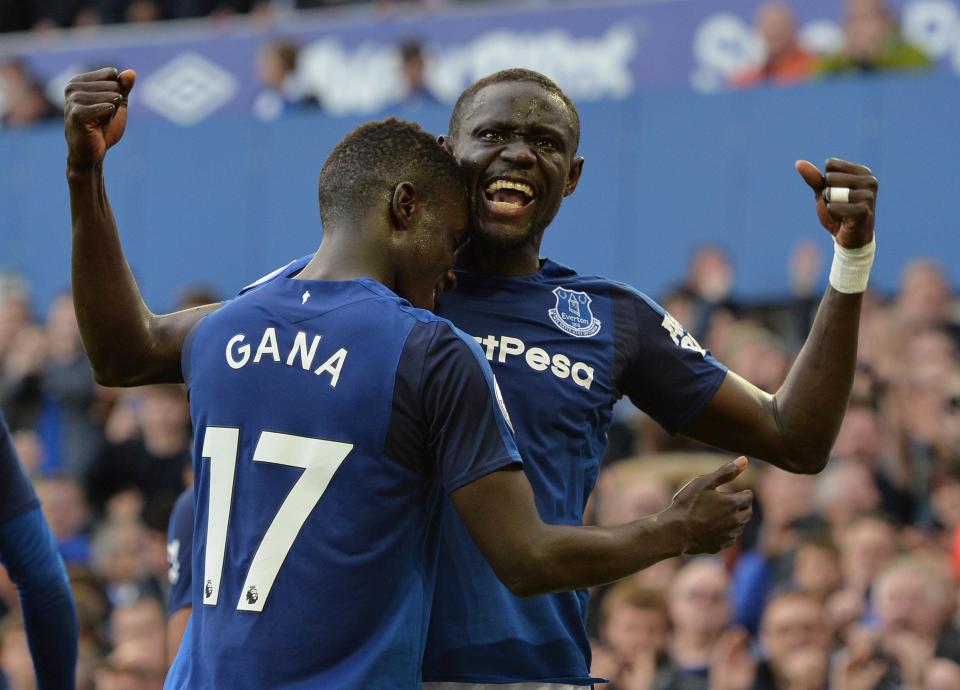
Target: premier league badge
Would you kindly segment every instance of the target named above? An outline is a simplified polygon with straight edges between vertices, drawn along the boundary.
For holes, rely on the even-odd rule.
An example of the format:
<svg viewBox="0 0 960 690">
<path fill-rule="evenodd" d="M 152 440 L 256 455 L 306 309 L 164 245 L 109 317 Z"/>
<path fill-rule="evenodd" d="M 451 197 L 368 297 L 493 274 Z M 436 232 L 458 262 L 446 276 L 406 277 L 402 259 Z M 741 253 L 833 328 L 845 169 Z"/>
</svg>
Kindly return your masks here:
<svg viewBox="0 0 960 690">
<path fill-rule="evenodd" d="M 548 315 L 555 325 L 563 331 L 576 337 L 590 337 L 596 335 L 601 327 L 601 321 L 595 318 L 590 309 L 591 297 L 584 292 L 569 290 L 558 286 L 553 292 L 556 297 L 556 306 L 548 311 Z"/>
</svg>

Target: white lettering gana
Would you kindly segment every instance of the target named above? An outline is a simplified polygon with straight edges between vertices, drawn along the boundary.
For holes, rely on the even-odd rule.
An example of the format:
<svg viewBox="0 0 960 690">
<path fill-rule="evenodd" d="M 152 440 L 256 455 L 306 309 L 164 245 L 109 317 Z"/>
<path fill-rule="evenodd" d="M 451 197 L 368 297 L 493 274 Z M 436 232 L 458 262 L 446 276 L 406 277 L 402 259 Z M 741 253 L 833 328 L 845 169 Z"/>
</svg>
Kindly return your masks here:
<svg viewBox="0 0 960 690">
<path fill-rule="evenodd" d="M 314 373 L 319 376 L 323 373 L 329 373 L 331 376 L 330 387 L 336 387 L 344 363 L 349 352 L 344 348 L 340 348 L 337 352 L 316 369 Z"/>
<path fill-rule="evenodd" d="M 281 344 L 278 340 L 275 327 L 265 329 L 255 354 L 251 361 L 251 344 L 246 342 L 246 334 L 236 334 L 228 340 L 225 350 L 225 358 L 229 367 L 236 370 L 241 369 L 251 363 L 258 364 L 271 362 L 310 372 L 323 337 L 316 334 L 309 334 L 298 330 L 288 350 L 287 343 L 282 343 L 286 358 L 281 360 Z M 316 376 L 327 375 L 329 385 L 335 389 L 343 370 L 349 352 L 346 348 L 340 347 L 312 372 Z"/>
<path fill-rule="evenodd" d="M 270 354 L 275 362 L 280 362 L 280 356 L 275 329 L 271 327 L 265 330 L 259 346 L 254 357 L 254 363 L 259 363 L 264 354 Z"/>
<path fill-rule="evenodd" d="M 297 354 L 300 354 L 301 366 L 304 370 L 310 370 L 321 336 L 315 334 L 308 351 L 306 343 L 306 333 L 301 331 L 296 334 L 293 346 L 286 361 L 287 366 L 292 366 Z"/>
<path fill-rule="evenodd" d="M 229 366 L 234 369 L 238 369 L 247 364 L 250 356 L 250 345 L 246 344 L 238 345 L 243 342 L 246 337 L 242 334 L 237 334 L 228 341 L 226 348 L 226 359 Z M 233 354 L 234 345 L 236 347 L 236 353 L 240 355 L 241 359 L 236 359 Z"/>
<path fill-rule="evenodd" d="M 517 337 L 488 335 L 474 337 L 484 350 L 487 360 L 491 362 L 506 363 L 511 358 L 520 356 L 531 369 L 538 372 L 548 371 L 561 380 L 570 379 L 578 386 L 590 390 L 595 376 L 594 368 L 582 362 L 574 362 L 566 355 L 562 353 L 551 354 L 539 347 L 527 348 L 525 342 Z"/>
</svg>

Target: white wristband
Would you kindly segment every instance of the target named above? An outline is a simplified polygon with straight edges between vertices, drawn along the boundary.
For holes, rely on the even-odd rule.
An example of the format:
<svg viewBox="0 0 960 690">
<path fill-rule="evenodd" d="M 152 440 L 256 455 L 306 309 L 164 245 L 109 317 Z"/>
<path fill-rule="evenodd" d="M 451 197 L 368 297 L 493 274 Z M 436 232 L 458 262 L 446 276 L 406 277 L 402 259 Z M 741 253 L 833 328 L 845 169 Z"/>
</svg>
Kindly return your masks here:
<svg viewBox="0 0 960 690">
<path fill-rule="evenodd" d="M 861 293 L 865 291 L 868 283 L 869 274 L 874 260 L 876 246 L 874 238 L 870 243 L 862 247 L 854 249 L 846 249 L 834 241 L 834 256 L 829 277 L 829 282 L 832 287 L 839 292 L 847 294 Z"/>
</svg>

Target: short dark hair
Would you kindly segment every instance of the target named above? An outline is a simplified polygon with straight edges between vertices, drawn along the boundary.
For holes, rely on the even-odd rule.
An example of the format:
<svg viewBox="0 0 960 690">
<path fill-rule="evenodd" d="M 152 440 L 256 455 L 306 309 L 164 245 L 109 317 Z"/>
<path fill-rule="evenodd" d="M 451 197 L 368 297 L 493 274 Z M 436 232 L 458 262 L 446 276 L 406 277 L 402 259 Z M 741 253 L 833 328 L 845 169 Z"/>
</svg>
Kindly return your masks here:
<svg viewBox="0 0 960 690">
<path fill-rule="evenodd" d="M 414 123 L 392 117 L 362 125 L 354 130 L 335 147 L 325 162 L 320 175 L 318 190 L 321 220 L 325 226 L 336 219 L 359 215 L 380 197 L 387 203 L 396 185 L 404 181 L 412 182 L 418 189 L 435 188 L 445 185 L 463 194 L 466 200 L 466 187 L 462 172 L 452 155 L 438 143 L 436 138 Z"/>
<path fill-rule="evenodd" d="M 538 72 L 531 70 L 519 68 L 513 68 L 494 73 L 477 81 L 464 90 L 454 105 L 448 127 L 449 135 L 455 137 L 459 131 L 463 109 L 472 99 L 474 95 L 487 86 L 500 83 L 511 82 L 534 82 L 563 101 L 569 111 L 574 132 L 574 141 L 573 154 L 579 146 L 580 132 L 580 121 L 579 114 L 573 102 L 553 80 Z"/>
<path fill-rule="evenodd" d="M 600 618 L 602 622 L 608 621 L 616 608 L 623 606 L 638 609 L 655 611 L 661 614 L 669 626 L 669 617 L 668 606 L 664 594 L 658 590 L 647 587 L 630 580 L 625 580 L 616 584 L 608 590 L 601 603 L 600 610 Z"/>
</svg>

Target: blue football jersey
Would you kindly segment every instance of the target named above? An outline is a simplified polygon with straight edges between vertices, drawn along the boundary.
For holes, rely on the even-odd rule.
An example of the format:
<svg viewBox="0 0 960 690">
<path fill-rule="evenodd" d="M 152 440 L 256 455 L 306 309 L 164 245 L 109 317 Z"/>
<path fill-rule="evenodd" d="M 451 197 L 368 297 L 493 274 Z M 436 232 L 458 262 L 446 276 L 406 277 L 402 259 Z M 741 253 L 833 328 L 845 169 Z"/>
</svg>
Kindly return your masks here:
<svg viewBox="0 0 960 690">
<path fill-rule="evenodd" d="M 496 374 L 543 521 L 554 524 L 581 525 L 586 501 L 597 480 L 615 402 L 624 394 L 671 433 L 682 430 L 716 392 L 727 372 L 670 315 L 646 296 L 629 287 L 603 278 L 580 276 L 564 266 L 545 259 L 538 274 L 506 277 L 457 272 L 458 289 L 441 297 L 437 312 L 476 338 Z M 423 668 L 423 680 L 485 683 L 539 681 L 589 685 L 590 651 L 586 630 L 587 592 L 579 591 L 519 599 L 502 586 L 470 537 L 461 521 L 446 501 L 435 602 Z"/>
<path fill-rule="evenodd" d="M 192 552 L 194 521 L 194 491 L 192 487 L 183 491 L 174 504 L 169 521 L 167 547 L 169 592 L 167 610 L 168 617 L 182 609 L 192 606 Z"/>
<path fill-rule="evenodd" d="M 374 280 L 302 281 L 289 278 L 301 267 L 291 265 L 197 323 L 184 346 L 183 365 L 195 431 L 194 467 L 196 479 L 191 622 L 165 688 L 406 689 L 419 687 L 421 664 L 434 588 L 442 498 L 490 472 L 519 463 L 519 455 L 497 398 L 493 375 L 475 342 L 442 319 L 413 307 Z"/>
</svg>

